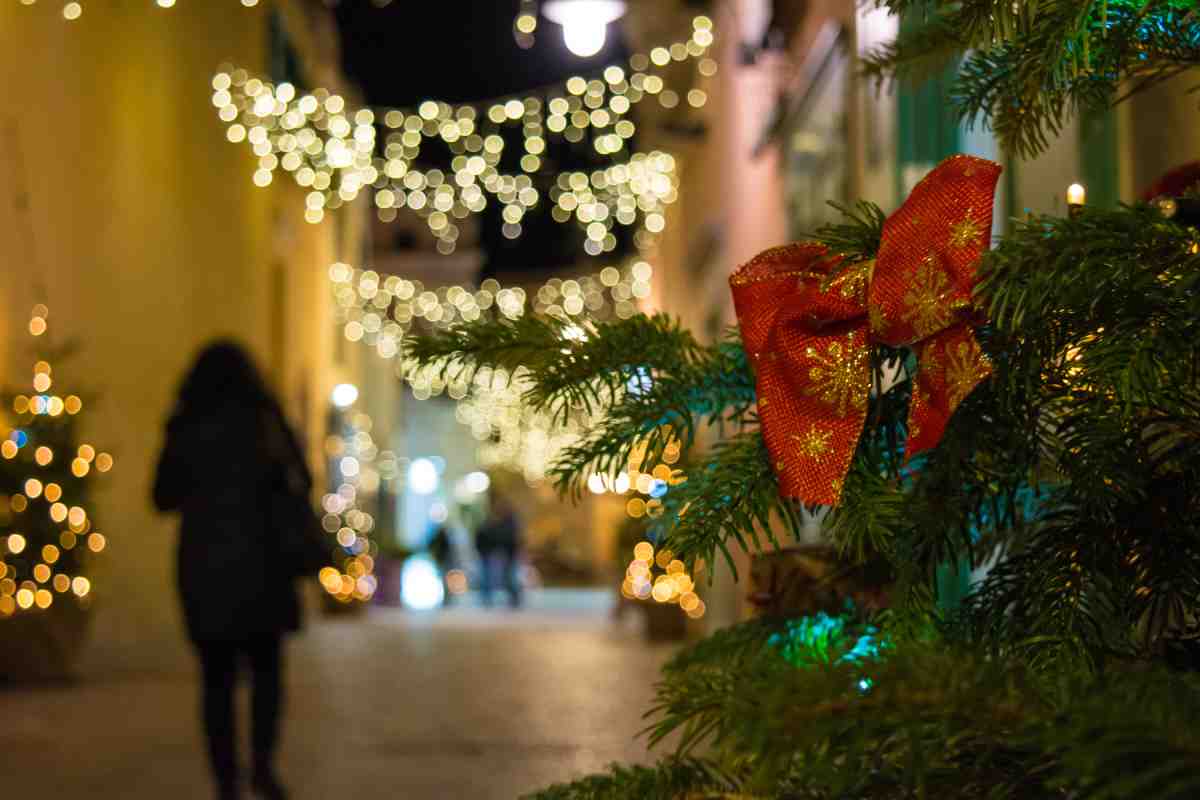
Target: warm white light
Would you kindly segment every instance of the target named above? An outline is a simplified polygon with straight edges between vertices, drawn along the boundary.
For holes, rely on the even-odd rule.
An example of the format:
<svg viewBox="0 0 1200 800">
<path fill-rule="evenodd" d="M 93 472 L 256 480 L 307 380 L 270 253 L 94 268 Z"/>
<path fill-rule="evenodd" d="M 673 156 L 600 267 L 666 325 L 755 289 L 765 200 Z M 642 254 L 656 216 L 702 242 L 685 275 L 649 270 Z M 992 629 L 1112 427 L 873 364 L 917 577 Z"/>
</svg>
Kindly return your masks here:
<svg viewBox="0 0 1200 800">
<path fill-rule="evenodd" d="M 417 458 L 410 464 L 408 472 L 408 487 L 414 493 L 420 495 L 429 495 L 437 490 L 439 483 L 439 477 L 436 465 L 429 458 Z"/>
<path fill-rule="evenodd" d="M 401 599 L 405 606 L 414 610 L 430 610 L 437 607 L 443 602 L 444 596 L 443 582 L 432 560 L 425 555 L 412 556 L 404 562 L 401 574 Z"/>
<path fill-rule="evenodd" d="M 598 495 L 603 494 L 608 490 L 603 479 L 599 474 L 593 473 L 588 479 L 587 484 L 589 491 Z"/>
<path fill-rule="evenodd" d="M 470 492 L 474 494 L 481 494 L 487 491 L 490 486 L 490 479 L 488 475 L 481 471 L 475 471 L 465 476 L 464 480 L 465 488 Z"/>
<path fill-rule="evenodd" d="M 334 387 L 331 398 L 334 405 L 340 408 L 346 408 L 354 404 L 358 398 L 359 394 L 357 387 L 349 383 L 341 383 Z"/>
<path fill-rule="evenodd" d="M 1077 183 L 1072 183 L 1067 190 L 1067 201 L 1068 205 L 1085 205 L 1086 193 L 1085 187 Z"/>
<path fill-rule="evenodd" d="M 584 57 L 590 57 L 600 52 L 606 42 L 606 26 L 597 26 L 581 23 L 568 23 L 564 28 L 564 41 L 568 49 L 577 56 Z"/>
<path fill-rule="evenodd" d="M 571 52 L 580 57 L 593 56 L 603 48 L 606 39 L 607 25 L 623 16 L 625 9 L 624 0 L 549 0 L 542 9 L 548 18 L 562 25 L 566 45 Z"/>
</svg>

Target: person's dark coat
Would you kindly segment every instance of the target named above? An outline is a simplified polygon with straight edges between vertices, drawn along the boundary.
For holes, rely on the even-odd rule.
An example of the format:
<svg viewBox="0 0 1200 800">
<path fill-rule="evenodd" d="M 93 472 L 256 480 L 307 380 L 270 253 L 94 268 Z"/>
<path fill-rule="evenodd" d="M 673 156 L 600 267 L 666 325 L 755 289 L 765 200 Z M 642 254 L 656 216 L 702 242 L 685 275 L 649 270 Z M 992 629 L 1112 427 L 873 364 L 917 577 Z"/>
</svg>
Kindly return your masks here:
<svg viewBox="0 0 1200 800">
<path fill-rule="evenodd" d="M 290 430 L 276 409 L 232 405 L 214 408 L 202 415 L 177 415 L 168 423 L 166 443 L 159 462 L 153 493 L 155 506 L 164 511 L 178 510 L 182 515 L 178 554 L 178 582 L 188 634 L 195 641 L 244 641 L 259 636 L 297 630 L 300 625 L 300 607 L 293 582 L 281 568 L 279 532 L 272 530 L 269 514 L 271 494 L 290 476 L 300 475 L 310 489 L 312 479 Z"/>
<path fill-rule="evenodd" d="M 509 559 L 513 558 L 519 550 L 521 545 L 521 539 L 518 521 L 514 513 L 508 513 L 496 518 L 491 518 L 485 521 L 476 533 L 476 548 L 481 556 L 488 557 L 494 554 Z"/>
</svg>

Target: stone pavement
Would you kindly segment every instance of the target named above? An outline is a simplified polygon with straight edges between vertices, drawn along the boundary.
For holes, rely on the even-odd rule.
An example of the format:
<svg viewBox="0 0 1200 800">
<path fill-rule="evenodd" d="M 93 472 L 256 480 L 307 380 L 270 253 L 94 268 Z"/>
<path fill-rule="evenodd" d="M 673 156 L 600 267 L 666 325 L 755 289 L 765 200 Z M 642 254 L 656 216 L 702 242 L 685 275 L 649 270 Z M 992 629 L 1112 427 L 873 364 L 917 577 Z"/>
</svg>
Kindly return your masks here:
<svg viewBox="0 0 1200 800">
<path fill-rule="evenodd" d="M 427 616 L 383 609 L 358 618 L 316 619 L 288 650 L 287 679 L 290 702 L 280 769 L 296 800 L 453 799 L 509 800 L 538 787 L 596 770 L 615 760 L 649 760 L 643 744 L 635 740 L 659 665 L 671 652 L 667 645 L 648 646 L 635 628 L 614 625 L 598 595 L 543 593 L 522 613 L 463 608 Z M 204 767 L 196 717 L 195 674 L 129 676 L 64 687 L 19 687 L 0 690 L 0 797 L 52 800 L 206 800 L 212 797 Z"/>
</svg>

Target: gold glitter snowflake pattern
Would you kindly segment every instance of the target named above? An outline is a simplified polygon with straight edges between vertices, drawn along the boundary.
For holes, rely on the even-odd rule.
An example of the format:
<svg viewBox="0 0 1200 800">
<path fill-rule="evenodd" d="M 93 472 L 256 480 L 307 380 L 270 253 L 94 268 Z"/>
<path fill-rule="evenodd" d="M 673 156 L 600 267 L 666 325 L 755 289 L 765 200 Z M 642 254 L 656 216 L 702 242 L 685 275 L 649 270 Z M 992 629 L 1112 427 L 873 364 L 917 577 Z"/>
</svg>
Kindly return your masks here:
<svg viewBox="0 0 1200 800">
<path fill-rule="evenodd" d="M 951 288 L 949 278 L 937 262 L 933 255 L 929 255 L 921 263 L 903 299 L 902 320 L 911 325 L 919 338 L 925 338 L 947 326 L 950 309 L 950 302 L 947 296 Z"/>
<path fill-rule="evenodd" d="M 793 434 L 791 438 L 796 442 L 796 451 L 799 456 L 812 460 L 819 460 L 829 452 L 832 435 L 832 431 L 823 431 L 814 426 L 810 426 L 808 433 L 803 435 Z"/>
<path fill-rule="evenodd" d="M 870 305 L 868 309 L 868 318 L 870 331 L 877 336 L 883 335 L 886 331 L 888 326 L 880 307 L 876 305 Z"/>
<path fill-rule="evenodd" d="M 846 300 L 857 299 L 865 301 L 867 288 L 874 265 L 874 260 L 868 260 L 851 265 L 842 270 L 829 284 L 827 288 L 836 290 Z"/>
<path fill-rule="evenodd" d="M 947 347 L 946 352 L 947 357 L 946 380 L 949 404 L 951 409 L 955 408 L 975 387 L 978 383 L 990 374 L 990 364 L 974 341 L 960 341 L 953 348 Z"/>
<path fill-rule="evenodd" d="M 973 209 L 967 208 L 967 217 L 950 226 L 950 245 L 958 249 L 963 249 L 977 242 L 979 237 L 983 231 L 981 226 L 969 216 Z"/>
<path fill-rule="evenodd" d="M 869 351 L 858 339 L 857 331 L 847 335 L 845 343 L 838 341 L 830 343 L 823 352 L 814 346 L 807 347 L 806 356 L 813 362 L 808 371 L 810 385 L 804 388 L 804 395 L 816 397 L 825 404 L 839 417 L 846 417 L 849 412 L 863 407 L 866 403 L 870 386 Z"/>
</svg>

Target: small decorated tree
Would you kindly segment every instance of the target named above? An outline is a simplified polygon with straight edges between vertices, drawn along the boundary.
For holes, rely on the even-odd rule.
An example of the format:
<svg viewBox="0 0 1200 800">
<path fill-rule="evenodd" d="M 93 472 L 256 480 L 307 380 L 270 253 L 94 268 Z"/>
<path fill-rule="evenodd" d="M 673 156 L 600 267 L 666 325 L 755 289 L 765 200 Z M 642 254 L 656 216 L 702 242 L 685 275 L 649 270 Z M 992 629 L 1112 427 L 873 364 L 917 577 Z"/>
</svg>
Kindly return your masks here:
<svg viewBox="0 0 1200 800">
<path fill-rule="evenodd" d="M 87 561 L 106 547 L 106 536 L 97 528 L 89 511 L 90 487 L 93 475 L 111 470 L 113 457 L 80 440 L 76 423 L 85 406 L 83 398 L 62 386 L 55 365 L 70 354 L 70 345 L 55 346 L 48 338 L 48 308 L 40 305 L 34 308 L 28 329 L 33 338 L 30 386 L 23 391 L 6 391 L 5 404 L 9 424 L 0 426 L 0 641 L 0 674 L 50 676 L 70 673 L 88 608 L 93 596 Z"/>
</svg>

